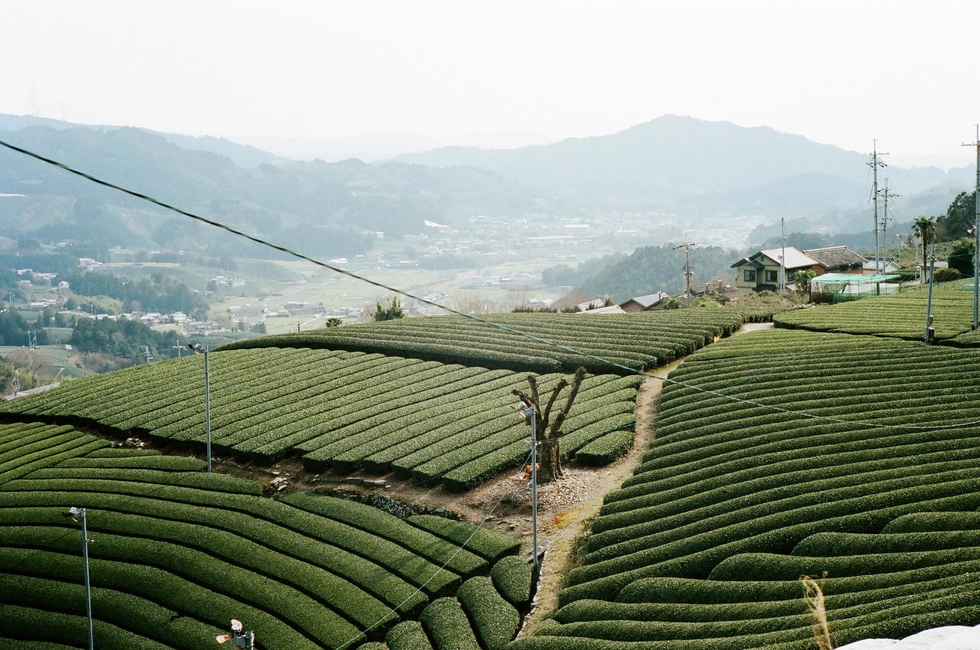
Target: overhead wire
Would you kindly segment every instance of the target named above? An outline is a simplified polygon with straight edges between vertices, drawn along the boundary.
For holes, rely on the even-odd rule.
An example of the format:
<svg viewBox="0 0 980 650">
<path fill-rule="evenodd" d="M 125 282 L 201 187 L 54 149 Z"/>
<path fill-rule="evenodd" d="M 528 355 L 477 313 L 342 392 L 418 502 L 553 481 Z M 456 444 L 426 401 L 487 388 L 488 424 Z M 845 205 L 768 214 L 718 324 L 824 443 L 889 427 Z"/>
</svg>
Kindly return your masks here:
<svg viewBox="0 0 980 650">
<path fill-rule="evenodd" d="M 728 395 L 719 391 L 705 389 L 701 387 L 633 368 L 505 325 L 454 309 L 440 303 L 330 264 L 215 220 L 201 216 L 142 193 L 105 180 L 61 162 L 0 139 L 0 145 L 110 189 L 118 191 L 253 242 L 348 277 L 443 310 L 447 312 L 499 330 L 520 336 L 536 343 L 596 361 L 605 365 L 666 383 L 673 384 L 732 401 L 810 419 L 873 428 L 892 428 L 912 430 L 929 430 L 958 428 L 980 425 L 980 418 L 964 422 L 946 425 L 926 425 L 892 424 L 833 417 L 806 412 Z"/>
</svg>

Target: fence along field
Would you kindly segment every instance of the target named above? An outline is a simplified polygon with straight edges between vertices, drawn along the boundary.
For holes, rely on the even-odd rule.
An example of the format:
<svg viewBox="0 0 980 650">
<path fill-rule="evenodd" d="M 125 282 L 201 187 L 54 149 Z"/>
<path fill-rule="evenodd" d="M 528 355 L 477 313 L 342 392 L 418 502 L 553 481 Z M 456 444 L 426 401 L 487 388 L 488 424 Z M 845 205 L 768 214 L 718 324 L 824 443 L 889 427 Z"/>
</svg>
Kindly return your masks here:
<svg viewBox="0 0 980 650">
<path fill-rule="evenodd" d="M 778 330 L 743 335 L 709 347 L 689 357 L 670 377 L 690 385 L 665 384 L 656 440 L 632 478 L 607 497 L 584 550 L 584 563 L 570 572 L 553 620 L 511 646 L 514 650 L 627 648 L 640 641 L 643 648 L 806 648 L 813 639 L 799 576 L 822 577 L 831 628 L 838 644 L 873 637 L 898 638 L 932 626 L 980 623 L 980 607 L 976 600 L 980 578 L 980 439 L 976 434 L 980 411 L 980 352 L 877 337 Z"/>
<path fill-rule="evenodd" d="M 559 373 L 586 361 L 599 373 L 587 377 L 568 421 L 562 453 L 590 465 L 608 464 L 631 447 L 635 421 L 632 414 L 640 379 L 627 371 L 520 338 L 514 334 L 463 319 L 425 318 L 352 326 L 251 340 L 210 353 L 211 433 L 213 453 L 268 464 L 286 456 L 299 455 L 308 471 L 395 473 L 425 485 L 445 484 L 450 490 L 467 490 L 525 459 L 527 430 L 513 414 L 513 389 L 525 386 L 527 371 L 549 370 L 540 379 L 543 391 L 559 379 Z M 52 423 L 95 424 L 123 436 L 131 434 L 156 438 L 169 445 L 203 447 L 205 426 L 203 357 L 199 355 L 154 363 L 69 383 L 49 392 L 3 404 L 0 411 Z M 501 322 L 636 368 L 651 367 L 703 346 L 736 329 L 745 318 L 735 310 L 719 309 L 616 317 L 560 314 L 501 315 Z"/>
<path fill-rule="evenodd" d="M 478 602 L 509 621 L 519 618 L 516 607 L 525 607 L 531 593 L 514 588 L 530 570 L 524 562 L 512 563 L 520 543 L 502 535 L 443 518 L 438 522 L 402 520 L 365 505 L 324 496 L 296 493 L 276 502 L 262 497 L 256 483 L 225 475 L 202 473 L 203 460 L 122 448 L 66 427 L 37 424 L 0 424 L 0 639 L 13 648 L 18 640 L 57 647 L 78 647 L 85 637 L 85 609 L 79 524 L 62 515 L 73 505 L 87 509 L 95 643 L 98 648 L 205 648 L 233 617 L 247 622 L 265 649 L 286 649 L 355 647 L 368 638 L 381 640 L 394 625 L 424 617 L 430 603 L 453 599 L 462 586 L 477 578 L 481 580 L 460 594 L 465 602 Z M 476 633 L 513 637 L 517 628 L 486 623 L 478 615 Z M 514 606 L 493 585 L 501 583 L 504 594 L 526 598 Z M 463 549 L 457 539 L 473 540 Z"/>
</svg>

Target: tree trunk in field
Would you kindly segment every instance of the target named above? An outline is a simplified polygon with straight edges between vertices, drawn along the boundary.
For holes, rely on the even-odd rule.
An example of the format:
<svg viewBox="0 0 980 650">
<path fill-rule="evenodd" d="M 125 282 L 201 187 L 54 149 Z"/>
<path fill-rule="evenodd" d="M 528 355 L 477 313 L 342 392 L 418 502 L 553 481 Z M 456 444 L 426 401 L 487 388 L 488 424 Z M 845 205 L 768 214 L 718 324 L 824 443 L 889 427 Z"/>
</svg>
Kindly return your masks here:
<svg viewBox="0 0 980 650">
<path fill-rule="evenodd" d="M 583 367 L 579 367 L 570 382 L 566 379 L 562 378 L 554 388 L 545 407 L 541 407 L 536 377 L 532 375 L 528 375 L 528 382 L 531 389 L 531 394 L 516 389 L 511 392 L 518 396 L 526 405 L 534 407 L 535 431 L 537 446 L 538 476 L 539 482 L 548 482 L 559 479 L 563 476 L 560 457 L 560 439 L 564 434 L 561 428 L 567 417 L 586 372 Z M 563 406 L 551 421 L 551 411 L 561 391 L 569 385 L 571 388 Z"/>
<path fill-rule="evenodd" d="M 557 480 L 563 477 L 563 472 L 560 460 L 560 438 L 539 438 L 542 444 L 539 445 L 537 454 L 539 466 L 538 473 L 538 478 L 540 482 L 545 483 Z"/>
</svg>

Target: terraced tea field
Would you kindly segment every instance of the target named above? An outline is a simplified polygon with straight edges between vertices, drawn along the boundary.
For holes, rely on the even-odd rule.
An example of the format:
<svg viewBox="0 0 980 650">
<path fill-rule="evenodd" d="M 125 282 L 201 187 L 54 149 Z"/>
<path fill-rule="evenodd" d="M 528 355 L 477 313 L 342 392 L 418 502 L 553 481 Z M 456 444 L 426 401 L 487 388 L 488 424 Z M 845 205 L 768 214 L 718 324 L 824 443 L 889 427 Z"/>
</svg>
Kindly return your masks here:
<svg viewBox="0 0 980 650">
<path fill-rule="evenodd" d="M 291 493 L 275 501 L 261 497 L 258 484 L 217 473 L 203 473 L 203 460 L 118 448 L 75 427 L 92 427 L 113 439 L 148 436 L 173 451 L 188 447 L 200 453 L 204 439 L 204 358 L 199 356 L 170 360 L 64 384 L 54 391 L 5 403 L 0 431 L 0 635 L 9 647 L 74 648 L 86 637 L 78 524 L 62 515 L 72 506 L 87 510 L 97 648 L 199 648 L 237 617 L 255 631 L 261 648 L 377 648 L 383 642 L 393 650 L 424 647 L 501 648 L 514 637 L 530 599 L 531 577 L 527 562 L 515 557 L 521 541 L 443 518 L 417 516 L 401 520 L 364 505 L 310 493 Z M 442 339 L 432 335 L 448 320 L 432 319 L 427 335 L 433 350 L 445 355 L 447 340 L 466 343 L 452 359 L 434 360 L 425 346 L 414 346 L 415 356 L 388 356 L 375 351 L 298 347 L 303 341 L 209 352 L 212 437 L 215 453 L 264 464 L 296 453 L 312 471 L 389 473 L 462 491 L 527 458 L 527 430 L 514 415 L 512 389 L 526 386 L 527 366 L 560 369 L 568 354 L 552 347 L 535 353 L 532 363 L 473 365 L 480 348 L 493 349 L 502 333 L 489 329 L 484 341 L 453 331 Z M 608 464 L 633 443 L 635 400 L 641 377 L 621 372 L 588 376 L 567 424 L 561 451 L 581 464 Z M 661 363 L 657 355 L 634 344 L 657 319 L 623 320 L 606 347 L 589 318 L 545 320 L 537 335 L 556 339 L 559 329 L 604 356 L 643 365 Z M 693 350 L 736 328 L 743 316 L 730 313 L 662 319 L 676 328 L 672 350 Z M 561 376 L 553 372 L 538 378 L 545 391 Z M 523 340 L 523 349 L 537 349 L 538 344 Z"/>
<path fill-rule="evenodd" d="M 899 638 L 929 627 L 979 623 L 980 535 L 980 350 L 883 337 L 800 330 L 768 330 L 709 343 L 728 331 L 698 325 L 676 332 L 675 355 L 689 354 L 664 384 L 655 441 L 633 476 L 608 496 L 584 543 L 580 564 L 569 568 L 554 616 L 520 639 L 512 641 L 530 597 L 530 571 L 517 554 L 520 541 L 438 517 L 398 519 L 360 504 L 305 492 L 264 499 L 255 483 L 202 471 L 202 460 L 119 449 L 74 427 L 94 425 L 121 436 L 131 432 L 199 450 L 203 437 L 203 358 L 184 358 L 73 382 L 56 391 L 6 404 L 0 434 L 0 631 L 9 647 L 81 648 L 85 624 L 78 524 L 62 516 L 70 505 L 87 508 L 98 648 L 199 647 L 236 617 L 255 630 L 262 648 L 620 650 L 772 648 L 802 650 L 813 640 L 799 576 L 822 577 L 831 630 L 838 644 L 871 637 Z M 510 389 L 524 383 L 527 367 L 508 368 L 502 351 L 450 328 L 452 336 L 419 335 L 414 357 L 389 357 L 376 350 L 331 349 L 321 341 L 275 336 L 259 347 L 211 352 L 212 422 L 216 452 L 264 462 L 295 452 L 313 469 L 381 471 L 462 490 L 525 458 L 526 429 L 512 416 Z M 582 463 L 611 461 L 631 441 L 638 377 L 619 369 L 591 375 L 576 403 L 564 453 Z M 614 335 L 603 349 L 601 335 L 587 333 L 602 317 L 576 316 L 583 325 L 565 343 L 593 341 L 596 356 L 652 364 Z M 565 369 L 567 349 L 543 356 L 527 342 L 535 368 Z M 453 360 L 439 359 L 453 341 L 466 342 Z"/>
<path fill-rule="evenodd" d="M 536 313 L 492 315 L 493 327 L 477 321 L 455 316 L 406 319 L 266 337 L 243 341 L 226 347 L 310 347 L 384 353 L 449 363 L 543 373 L 572 372 L 581 365 L 593 373 L 629 374 L 633 371 L 655 368 L 693 351 L 736 330 L 747 320 L 758 317 L 768 320 L 772 313 L 743 313 L 730 309 L 704 309 L 700 310 L 647 312 L 596 317 L 588 314 Z"/>
<path fill-rule="evenodd" d="M 813 635 L 799 580 L 801 575 L 822 576 L 831 629 L 840 643 L 871 637 L 901 637 L 934 625 L 978 623 L 980 500 L 980 352 L 882 338 L 776 330 L 749 334 L 720 342 L 687 358 L 664 387 L 656 441 L 631 479 L 609 495 L 587 541 L 583 564 L 570 572 L 554 619 L 512 646 L 515 650 L 654 648 L 806 648 Z"/>
<path fill-rule="evenodd" d="M 819 305 L 800 310 L 782 312 L 773 317 L 777 327 L 892 337 L 922 341 L 925 335 L 928 297 L 928 286 L 903 287 L 899 294 L 870 297 L 835 305 Z M 976 346 L 980 341 L 979 334 L 972 332 L 973 312 L 973 285 L 960 280 L 936 285 L 934 289 L 931 312 L 936 342 Z"/>
<path fill-rule="evenodd" d="M 299 455 L 308 471 L 349 473 L 360 469 L 412 478 L 422 486 L 442 483 L 452 490 L 466 490 L 527 459 L 526 430 L 512 412 L 514 388 L 525 388 L 527 368 L 551 370 L 539 380 L 544 391 L 559 380 L 560 372 L 580 361 L 611 372 L 590 375 L 581 388 L 561 446 L 564 456 L 591 465 L 607 464 L 630 448 L 635 422 L 633 411 L 640 377 L 618 367 L 464 319 L 428 318 L 403 320 L 256 339 L 210 353 L 211 437 L 214 454 L 268 464 L 286 456 Z M 131 435 L 148 436 L 171 446 L 192 446 L 200 451 L 205 441 L 205 419 L 203 355 L 160 362 L 71 383 L 56 390 L 0 406 L 0 410 L 45 422 L 95 425 L 122 438 Z M 703 310 L 595 319 L 585 315 L 549 314 L 502 315 L 497 321 L 540 338 L 577 346 L 604 359 L 643 368 L 701 347 L 738 327 L 744 318 L 732 310 Z M 402 356 L 388 356 L 381 351 L 399 351 Z"/>
<path fill-rule="evenodd" d="M 0 424 L 0 638 L 6 648 L 83 648 L 86 626 L 79 523 L 64 516 L 70 507 L 85 508 L 89 540 L 95 647 L 106 648 L 207 648 L 233 617 L 246 621 L 265 649 L 355 648 L 368 639 L 383 639 L 388 631 L 424 618 L 433 630 L 442 630 L 444 603 L 460 601 L 476 622 L 473 637 L 511 640 L 530 594 L 530 570 L 516 557 L 519 541 L 460 522 L 419 517 L 402 520 L 365 505 L 316 494 L 297 493 L 276 501 L 262 497 L 257 483 L 216 473 L 203 473 L 203 460 L 121 448 L 67 426 Z M 481 617 L 483 610 L 496 618 L 491 626 Z"/>
</svg>

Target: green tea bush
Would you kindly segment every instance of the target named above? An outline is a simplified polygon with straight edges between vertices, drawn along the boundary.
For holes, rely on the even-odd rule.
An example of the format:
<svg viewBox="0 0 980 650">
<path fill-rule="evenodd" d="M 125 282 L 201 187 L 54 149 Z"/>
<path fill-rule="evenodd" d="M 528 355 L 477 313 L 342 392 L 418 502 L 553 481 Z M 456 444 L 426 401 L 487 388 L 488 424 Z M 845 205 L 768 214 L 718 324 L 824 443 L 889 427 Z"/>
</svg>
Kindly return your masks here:
<svg viewBox="0 0 980 650">
<path fill-rule="evenodd" d="M 210 554 L 171 542 L 102 532 L 99 528 L 102 518 L 89 517 L 89 531 L 98 537 L 98 543 L 90 545 L 90 557 L 155 566 L 187 579 L 210 585 L 214 590 L 264 610 L 286 622 L 307 636 L 335 646 L 358 634 L 358 629 L 333 608 L 353 610 L 353 603 L 327 602 L 328 594 L 315 597 L 275 579 L 276 570 L 257 572 L 214 558 Z M 0 531 L 0 539 L 4 545 L 24 545 L 27 539 L 41 541 L 49 548 L 60 548 L 64 553 L 76 546 L 59 530 L 53 527 L 21 526 L 11 530 L 8 526 Z M 144 525 L 153 523 L 146 518 L 141 518 Z M 340 594 L 331 597 L 341 600 Z"/>
<path fill-rule="evenodd" d="M 135 636 L 153 639 L 172 647 L 192 649 L 199 646 L 201 640 L 214 635 L 217 630 L 189 617 L 179 617 L 176 613 L 149 600 L 129 594 L 96 587 L 92 592 L 92 608 L 93 618 L 128 631 Z M 15 605 L 43 610 L 52 607 L 64 614 L 85 615 L 84 585 L 30 576 L 15 575 L 0 573 L 0 606 Z"/>
<path fill-rule="evenodd" d="M 488 453 L 484 456 L 469 462 L 443 475 L 443 484 L 448 492 L 462 492 L 471 489 L 506 470 L 521 465 L 524 460 L 530 461 L 528 450 L 529 446 L 526 435 L 521 435 L 513 442 Z"/>
<path fill-rule="evenodd" d="M 264 645 L 269 648 L 316 648 L 314 643 L 287 624 L 263 611 L 231 597 L 211 590 L 195 582 L 185 580 L 167 571 L 145 565 L 114 561 L 93 557 L 89 560 L 92 568 L 91 577 L 93 588 L 111 588 L 138 596 L 181 614 L 172 624 L 177 624 L 184 619 L 188 621 L 199 620 L 223 631 L 231 618 L 237 617 L 259 630 Z M 63 584 L 79 585 L 79 558 L 70 552 L 54 552 L 31 546 L 43 544 L 44 540 L 19 536 L 19 549 L 9 545 L 0 556 L 0 570 L 11 573 L 30 566 L 40 577 L 51 578 Z"/>
<path fill-rule="evenodd" d="M 457 545 L 461 546 L 485 559 L 491 564 L 495 563 L 505 556 L 516 554 L 520 548 L 520 540 L 508 536 L 488 529 L 464 522 L 450 520 L 445 518 L 432 515 L 414 515 L 406 520 L 411 524 Z"/>
<path fill-rule="evenodd" d="M 432 645 L 421 624 L 415 620 L 408 620 L 394 626 L 388 633 L 385 640 L 390 650 L 433 650 Z"/>
<path fill-rule="evenodd" d="M 626 454 L 632 446 L 635 435 L 632 430 L 617 429 L 609 432 L 579 449 L 575 454 L 575 461 L 585 466 L 601 467 L 610 464 L 620 457 Z M 623 426 L 630 426 L 628 423 Z"/>
<path fill-rule="evenodd" d="M 508 555 L 496 562 L 490 572 L 490 577 L 496 590 L 510 603 L 520 608 L 527 607 L 531 600 L 532 577 L 531 567 L 519 555 Z"/>
<path fill-rule="evenodd" d="M 521 623 L 521 616 L 512 604 L 506 601 L 496 589 L 489 578 L 477 576 L 464 582 L 457 594 L 458 599 L 472 624 L 481 646 L 487 650 L 500 650 L 516 636 Z"/>
<path fill-rule="evenodd" d="M 892 521 L 883 529 L 883 533 L 893 534 L 942 531 L 971 531 L 980 530 L 980 513 L 974 512 L 918 512 L 899 517 Z"/>
<path fill-rule="evenodd" d="M 906 532 L 898 534 L 861 535 L 846 533 L 817 533 L 806 538 L 794 547 L 792 554 L 802 556 L 839 556 L 934 551 L 975 546 L 980 544 L 975 530 L 954 531 Z"/>
<path fill-rule="evenodd" d="M 458 576 L 469 577 L 486 572 L 488 564 L 484 558 L 466 549 L 461 550 L 457 544 L 367 505 L 327 496 L 296 492 L 284 497 L 281 502 L 343 524 L 353 532 L 348 535 L 357 538 L 362 545 L 364 536 L 355 534 L 362 531 L 380 540 L 389 542 L 392 568 L 412 564 L 406 557 L 395 562 L 394 558 L 408 551 L 417 557 L 418 575 L 430 583 L 428 589 L 446 580 L 445 587 L 431 592 L 438 594 L 451 587 L 453 592 L 459 587 Z M 438 568 L 443 565 L 454 574 L 451 581 L 444 577 L 434 578 Z M 401 552 L 396 552 L 398 546 L 402 547 Z"/>
<path fill-rule="evenodd" d="M 68 647 L 77 647 L 78 639 L 87 639 L 87 620 L 85 616 L 77 616 L 6 604 L 3 609 L 4 621 L 3 634 L 21 638 L 37 639 L 42 643 L 64 644 Z M 167 650 L 170 646 L 139 636 L 110 624 L 99 621 L 93 621 L 93 638 L 97 648 L 109 650 Z"/>
<path fill-rule="evenodd" d="M 419 619 L 428 635 L 432 639 L 434 650 L 481 650 L 480 646 L 465 614 L 456 600 L 452 598 L 441 598 L 434 601 L 422 612 Z"/>
</svg>

